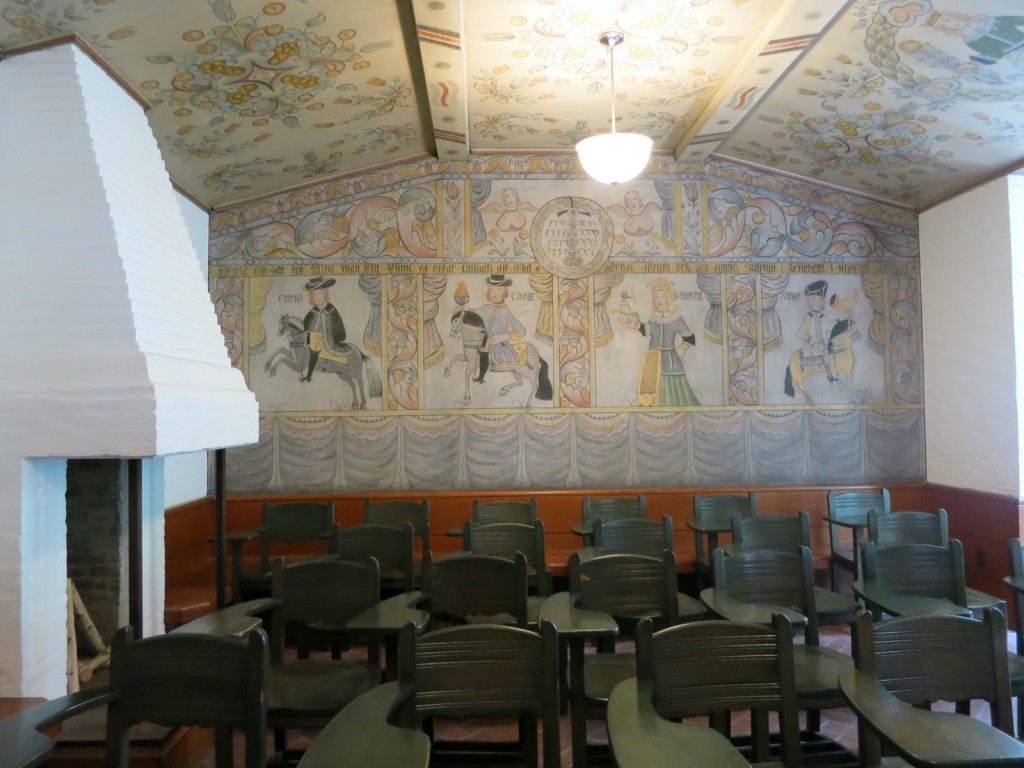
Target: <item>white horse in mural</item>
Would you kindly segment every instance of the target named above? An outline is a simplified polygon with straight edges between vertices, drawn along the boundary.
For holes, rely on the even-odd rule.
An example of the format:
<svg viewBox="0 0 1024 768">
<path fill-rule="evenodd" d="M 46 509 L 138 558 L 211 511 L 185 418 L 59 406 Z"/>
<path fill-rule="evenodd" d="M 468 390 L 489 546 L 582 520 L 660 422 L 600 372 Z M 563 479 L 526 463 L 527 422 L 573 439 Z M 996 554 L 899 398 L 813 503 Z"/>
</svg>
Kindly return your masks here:
<svg viewBox="0 0 1024 768">
<path fill-rule="evenodd" d="M 315 368 L 317 373 L 334 374 L 349 384 L 353 395 L 352 410 L 366 410 L 366 393 L 370 398 L 382 395 L 382 383 L 380 375 L 372 359 L 356 345 L 345 342 L 340 345 L 345 354 L 337 358 L 321 353 Z M 269 377 L 276 376 L 277 369 L 281 364 L 302 374 L 306 371 L 309 353 L 303 321 L 296 316 L 282 315 L 279 322 L 278 335 L 287 337 L 289 346 L 276 349 L 264 365 Z M 367 386 L 364 392 L 363 377 L 365 372 Z"/>
<path fill-rule="evenodd" d="M 451 360 L 443 373 L 449 377 L 452 366 L 459 361 L 466 361 L 465 388 L 462 405 L 470 405 L 470 380 L 481 381 L 473 378 L 480 367 L 480 353 L 488 337 L 483 320 L 479 314 L 470 310 L 460 310 L 451 317 L 451 338 L 462 340 L 462 353 Z M 553 388 L 550 380 L 548 363 L 541 357 L 536 347 L 528 342 L 524 342 L 526 357 L 525 363 L 491 363 L 488 370 L 494 372 L 511 372 L 515 380 L 501 387 L 499 395 L 504 396 L 515 387 L 527 382 L 531 390 L 524 405 L 529 408 L 534 397 L 540 400 L 552 400 Z"/>
</svg>

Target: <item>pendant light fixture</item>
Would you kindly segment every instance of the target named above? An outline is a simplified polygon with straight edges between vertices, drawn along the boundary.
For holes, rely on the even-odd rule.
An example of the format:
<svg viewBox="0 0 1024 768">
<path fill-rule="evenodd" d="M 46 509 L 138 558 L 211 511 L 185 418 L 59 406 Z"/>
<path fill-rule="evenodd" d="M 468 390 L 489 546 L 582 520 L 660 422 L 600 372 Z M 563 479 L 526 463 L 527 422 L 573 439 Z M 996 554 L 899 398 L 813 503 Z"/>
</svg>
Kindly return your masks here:
<svg viewBox="0 0 1024 768">
<path fill-rule="evenodd" d="M 645 168 L 649 160 L 653 141 L 648 137 L 634 133 L 616 133 L 614 48 L 624 40 L 624 35 L 617 31 L 609 31 L 600 36 L 600 42 L 609 50 L 612 106 L 611 111 L 611 132 L 607 134 L 595 134 L 576 143 L 577 154 L 586 173 L 599 182 L 610 184 L 616 184 L 633 179 Z"/>
</svg>

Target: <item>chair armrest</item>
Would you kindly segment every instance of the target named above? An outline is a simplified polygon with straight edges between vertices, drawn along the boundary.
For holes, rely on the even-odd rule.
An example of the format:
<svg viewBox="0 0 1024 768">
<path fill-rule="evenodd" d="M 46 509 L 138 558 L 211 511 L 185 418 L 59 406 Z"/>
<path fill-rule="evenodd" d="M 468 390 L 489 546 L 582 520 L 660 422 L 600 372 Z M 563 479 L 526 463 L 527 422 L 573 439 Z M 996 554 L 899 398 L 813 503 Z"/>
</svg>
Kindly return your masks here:
<svg viewBox="0 0 1024 768">
<path fill-rule="evenodd" d="M 422 591 L 402 593 L 381 601 L 351 618 L 346 625 L 347 630 L 355 632 L 375 632 L 398 633 L 405 624 L 411 623 L 415 625 L 418 632 L 422 632 L 430 622 L 430 612 L 414 607 L 423 601 Z"/>
<path fill-rule="evenodd" d="M 946 615 L 971 616 L 971 610 L 944 598 L 934 598 L 899 594 L 889 589 L 868 581 L 858 580 L 853 583 L 854 592 L 868 604 L 892 616 L 913 615 L 929 615 L 933 614 Z"/>
<path fill-rule="evenodd" d="M 351 702 L 323 728 L 301 758 L 298 768 L 392 768 L 399 765 L 403 768 L 428 768 L 431 746 L 429 737 L 421 731 L 392 725 L 388 722 L 393 712 L 412 692 L 411 688 L 401 691 L 397 682 L 389 682 L 374 687 Z"/>
<path fill-rule="evenodd" d="M 613 636 L 618 634 L 619 629 L 616 620 L 605 612 L 577 608 L 574 604 L 574 599 L 570 592 L 559 592 L 547 598 L 540 608 L 539 621 L 549 621 L 555 626 L 557 633 L 561 636 Z"/>
<path fill-rule="evenodd" d="M 792 609 L 779 606 L 741 602 L 732 597 L 724 590 L 708 588 L 702 591 L 700 595 L 701 599 L 708 608 L 720 617 L 728 620 L 751 624 L 771 625 L 775 614 L 782 614 L 788 619 L 794 627 L 807 626 L 808 620 L 805 615 Z"/>
<path fill-rule="evenodd" d="M 1004 583 L 1013 590 L 1017 592 L 1024 592 L 1024 577 L 1006 576 L 1002 579 Z"/>
<path fill-rule="evenodd" d="M 229 543 L 237 542 L 242 543 L 256 540 L 260 538 L 264 535 L 265 529 L 261 527 L 259 528 L 241 529 L 225 533 L 224 540 Z M 207 541 L 215 543 L 217 540 L 217 536 L 210 536 Z"/>
<path fill-rule="evenodd" d="M 620 768 L 705 768 L 712 765 L 718 768 L 749 768 L 749 764 L 728 738 L 709 727 L 687 723 L 677 723 L 666 720 L 659 715 L 653 705 L 651 683 L 631 678 L 620 683 L 613 689 L 608 702 L 607 718 L 608 734 L 616 765 Z"/>
<path fill-rule="evenodd" d="M 42 763 L 51 755 L 54 748 L 54 739 L 43 732 L 90 709 L 107 704 L 115 698 L 115 694 L 106 687 L 98 687 L 50 700 L 0 719 L 0 742 L 3 746 L 3 763 L 6 768 L 31 768 Z"/>
<path fill-rule="evenodd" d="M 840 673 L 839 684 L 840 690 L 858 717 L 886 743 L 911 765 L 929 768 L 952 768 L 962 766 L 982 766 L 988 763 L 1001 766 L 1024 765 L 1024 745 L 1011 736 L 984 722 L 966 715 L 920 709 L 902 701 L 887 690 L 875 675 L 851 669 Z"/>
<path fill-rule="evenodd" d="M 233 605 L 206 615 L 173 629 L 171 633 L 212 634 L 240 638 L 263 624 L 259 614 L 267 612 L 280 604 L 280 600 L 261 598 Z"/>
</svg>

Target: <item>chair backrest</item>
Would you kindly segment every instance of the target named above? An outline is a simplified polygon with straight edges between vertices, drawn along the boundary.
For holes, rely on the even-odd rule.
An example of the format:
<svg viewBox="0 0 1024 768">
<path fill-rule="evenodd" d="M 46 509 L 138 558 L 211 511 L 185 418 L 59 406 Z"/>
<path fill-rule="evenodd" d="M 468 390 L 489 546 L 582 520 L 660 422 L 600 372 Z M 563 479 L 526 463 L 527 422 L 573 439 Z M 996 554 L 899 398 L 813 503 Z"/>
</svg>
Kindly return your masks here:
<svg viewBox="0 0 1024 768">
<path fill-rule="evenodd" d="M 939 546 L 947 546 L 949 541 L 947 512 L 940 507 L 935 514 L 918 511 L 899 511 L 881 515 L 874 508 L 868 512 L 868 539 L 881 546 L 896 544 L 913 543 L 931 544 Z"/>
<path fill-rule="evenodd" d="M 800 765 L 800 732 L 794 666 L 793 629 L 785 616 L 776 613 L 771 627 L 716 620 L 695 622 L 669 627 L 654 633 L 650 619 L 640 621 L 636 634 L 637 678 L 652 683 L 654 707 L 662 717 L 672 720 L 691 717 L 715 715 L 719 712 L 779 712 L 783 762 L 787 767 Z M 768 760 L 768 733 L 755 733 L 755 762 Z M 728 723 L 712 716 L 711 723 L 720 725 L 728 735 Z"/>
<path fill-rule="evenodd" d="M 602 517 L 593 521 L 594 546 L 600 554 L 614 554 L 618 553 L 641 554 L 659 557 L 664 549 L 674 550 L 672 518 L 664 515 L 661 521 L 646 519 L 625 519 L 605 521 Z"/>
<path fill-rule="evenodd" d="M 595 518 L 600 517 L 603 522 L 627 518 L 646 518 L 646 497 L 642 494 L 633 496 L 621 496 L 599 497 L 584 496 L 582 500 L 582 524 L 586 528 L 591 526 Z"/>
<path fill-rule="evenodd" d="M 528 582 L 526 557 L 520 551 L 511 558 L 472 554 L 459 554 L 441 558 L 435 561 L 428 557 L 424 564 L 424 592 L 429 595 L 427 607 L 433 618 L 459 622 L 489 620 L 495 623 L 509 623 L 495 618 L 503 614 L 509 615 L 516 626 L 524 628 L 528 626 Z"/>
<path fill-rule="evenodd" d="M 419 551 L 424 554 L 429 551 L 429 501 L 425 498 L 419 501 L 399 500 L 385 500 L 373 501 L 367 498 L 364 503 L 364 523 L 400 527 L 405 523 L 411 523 L 418 543 Z"/>
<path fill-rule="evenodd" d="M 336 527 L 331 542 L 329 553 L 342 560 L 362 563 L 371 557 L 377 560 L 382 577 L 394 577 L 402 580 L 404 591 L 412 591 L 414 587 L 414 533 L 412 523 L 406 523 L 399 527 L 369 524 L 364 524 L 349 528 Z"/>
<path fill-rule="evenodd" d="M 536 499 L 531 497 L 529 501 L 525 501 L 506 499 L 499 499 L 482 502 L 478 499 L 473 500 L 472 522 L 479 524 L 502 523 L 517 523 L 530 524 L 538 519 L 538 507 Z"/>
<path fill-rule="evenodd" d="M 877 492 L 863 491 L 838 492 L 834 490 L 830 490 L 827 495 L 829 517 L 846 518 L 853 516 L 866 516 L 869 509 L 874 509 L 881 514 L 887 514 L 891 512 L 890 492 L 884 488 Z"/>
<path fill-rule="evenodd" d="M 694 521 L 719 521 L 727 523 L 737 516 L 744 518 L 757 515 L 757 495 L 753 491 L 745 494 L 719 494 L 708 496 L 698 493 L 694 493 L 694 508 L 693 517 Z M 707 555 L 703 536 L 697 535 L 695 539 L 695 547 L 698 560 L 703 560 Z"/>
<path fill-rule="evenodd" d="M 800 510 L 796 516 L 786 515 L 764 515 L 744 517 L 737 516 L 732 518 L 732 528 L 733 544 L 736 549 L 771 549 L 795 552 L 799 546 L 811 547 L 809 517 L 806 511 Z"/>
<path fill-rule="evenodd" d="M 110 687 L 116 694 L 107 709 L 107 765 L 128 767 L 129 731 L 134 724 L 146 722 L 167 726 L 191 725 L 220 728 L 239 727 L 245 730 L 245 768 L 263 768 L 266 758 L 266 687 L 269 674 L 268 637 L 262 629 L 255 629 L 241 639 L 209 634 L 170 633 L 134 641 L 132 627 L 122 627 L 115 635 L 111 646 Z"/>
<path fill-rule="evenodd" d="M 284 659 L 285 633 L 292 629 L 302 633 L 307 626 L 343 634 L 349 619 L 380 602 L 380 575 L 378 562 L 372 557 L 360 563 L 331 558 L 320 558 L 286 565 L 282 558 L 274 561 L 272 569 L 272 597 L 277 601 L 270 619 L 272 659 L 278 664 Z M 379 652 L 379 648 L 371 642 L 371 655 Z"/>
<path fill-rule="evenodd" d="M 541 721 L 543 729 L 543 764 L 558 767 L 560 759 L 557 637 L 553 625 L 542 621 L 539 633 L 520 628 L 495 625 L 463 625 L 439 629 L 418 636 L 412 624 L 404 627 L 400 636 L 398 680 L 400 688 L 410 696 L 395 715 L 399 725 L 418 728 L 429 718 L 514 718 L 529 713 Z"/>
<path fill-rule="evenodd" d="M 262 523 L 260 531 L 261 551 L 261 566 L 265 572 L 269 570 L 272 553 L 272 544 L 276 542 L 322 542 L 325 552 L 334 524 L 334 502 L 329 501 L 272 502 L 264 501 L 262 507 Z"/>
<path fill-rule="evenodd" d="M 466 553 L 514 559 L 516 553 L 521 553 L 527 558 L 528 574 L 534 577 L 529 580 L 535 584 L 537 594 L 546 596 L 551 594 L 551 580 L 546 560 L 544 524 L 538 519 L 528 524 L 509 522 L 478 524 L 467 521 L 463 528 L 463 551 Z"/>
<path fill-rule="evenodd" d="M 889 490 L 883 488 L 879 492 L 863 491 L 838 492 L 834 490 L 830 490 L 827 495 L 827 501 L 829 517 L 837 519 L 843 519 L 865 517 L 872 508 L 881 515 L 889 514 L 891 510 L 891 504 Z M 830 540 L 834 550 L 849 534 L 849 530 L 839 525 L 832 523 L 829 527 Z"/>
<path fill-rule="evenodd" d="M 962 546 L 958 540 L 952 539 L 947 547 L 928 544 L 900 544 L 880 546 L 870 541 L 862 542 L 862 561 L 865 581 L 873 582 L 898 594 L 921 597 L 944 598 L 962 606 L 967 606 L 965 575 Z"/>
<path fill-rule="evenodd" d="M 807 645 L 816 646 L 820 644 L 819 628 L 815 595 L 813 566 L 810 549 L 804 545 L 793 551 L 764 549 L 758 550 L 741 550 L 727 557 L 719 547 L 714 554 L 714 588 L 725 590 L 731 598 L 742 602 L 793 608 L 808 617 L 803 636 Z"/>
<path fill-rule="evenodd" d="M 1011 589 L 1016 625 L 1017 642 L 1016 646 L 1019 654 L 1024 654 L 1024 593 L 1016 589 Z M 1021 542 L 1020 538 L 1010 538 L 1008 542 L 1008 549 L 1009 571 L 1010 576 L 1020 579 L 1024 577 L 1024 552 L 1022 552 Z"/>
<path fill-rule="evenodd" d="M 659 627 L 678 623 L 677 581 L 674 553 L 664 549 L 659 557 L 628 553 L 600 555 L 583 560 L 578 552 L 571 554 L 568 565 L 570 592 L 578 608 L 602 611 L 617 619 L 635 620 L 645 616 L 657 614 Z"/>
<path fill-rule="evenodd" d="M 983 620 L 939 614 L 905 616 L 874 623 L 869 612 L 861 610 L 855 618 L 851 634 L 853 656 L 857 669 L 874 674 L 891 693 L 908 703 L 921 704 L 942 701 L 956 702 L 979 698 L 989 703 L 992 725 L 1013 736 L 1013 722 L 1007 651 L 1005 618 L 998 610 L 986 608 Z"/>
</svg>

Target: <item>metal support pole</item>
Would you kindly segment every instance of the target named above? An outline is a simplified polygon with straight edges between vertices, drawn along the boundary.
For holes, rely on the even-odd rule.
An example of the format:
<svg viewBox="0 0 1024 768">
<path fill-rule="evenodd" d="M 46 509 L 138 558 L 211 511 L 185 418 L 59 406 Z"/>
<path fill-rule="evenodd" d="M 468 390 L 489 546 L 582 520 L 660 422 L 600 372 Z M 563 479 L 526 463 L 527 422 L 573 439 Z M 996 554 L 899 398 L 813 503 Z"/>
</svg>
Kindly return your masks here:
<svg viewBox="0 0 1024 768">
<path fill-rule="evenodd" d="M 226 463 L 226 448 L 215 449 L 215 474 L 214 479 L 216 514 L 216 550 L 215 554 L 216 576 L 216 598 L 218 610 L 225 608 L 227 603 L 226 596 L 226 506 L 225 485 Z M 238 596 L 233 596 L 234 600 L 238 600 Z"/>
<path fill-rule="evenodd" d="M 134 629 L 136 638 L 143 638 L 143 570 L 142 501 L 143 497 L 142 478 L 142 459 L 127 459 L 128 479 L 128 579 L 129 601 L 129 623 Z"/>
</svg>

